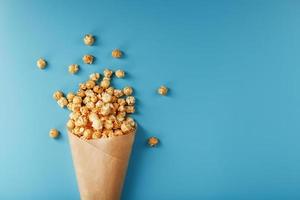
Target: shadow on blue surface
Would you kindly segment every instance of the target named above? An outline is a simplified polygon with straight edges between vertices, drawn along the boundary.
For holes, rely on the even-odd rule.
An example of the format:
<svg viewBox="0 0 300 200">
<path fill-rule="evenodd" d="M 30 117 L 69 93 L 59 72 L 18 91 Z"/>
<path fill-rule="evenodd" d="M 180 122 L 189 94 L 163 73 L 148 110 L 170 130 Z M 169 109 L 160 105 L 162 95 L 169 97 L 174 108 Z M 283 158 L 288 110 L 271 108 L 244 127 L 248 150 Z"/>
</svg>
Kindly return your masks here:
<svg viewBox="0 0 300 200">
<path fill-rule="evenodd" d="M 147 136 L 146 132 L 144 128 L 140 126 L 138 126 L 138 131 L 135 138 L 135 142 L 134 143 L 130 161 L 129 164 L 126 179 L 124 185 L 122 196 L 121 200 L 131 199 L 128 197 L 133 197 L 135 193 L 136 188 L 138 188 L 137 184 L 137 180 L 140 175 L 141 175 L 141 171 L 142 167 L 141 168 L 142 160 L 146 158 L 143 155 L 146 149 L 146 136 Z"/>
</svg>

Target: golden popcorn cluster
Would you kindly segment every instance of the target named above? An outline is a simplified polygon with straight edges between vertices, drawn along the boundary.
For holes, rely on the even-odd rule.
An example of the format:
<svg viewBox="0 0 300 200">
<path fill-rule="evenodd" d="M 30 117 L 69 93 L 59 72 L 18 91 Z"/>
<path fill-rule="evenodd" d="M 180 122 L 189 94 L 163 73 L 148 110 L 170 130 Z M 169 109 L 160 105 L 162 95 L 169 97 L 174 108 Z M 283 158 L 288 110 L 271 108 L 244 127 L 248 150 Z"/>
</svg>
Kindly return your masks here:
<svg viewBox="0 0 300 200">
<path fill-rule="evenodd" d="M 70 132 L 83 139 L 93 139 L 104 138 L 123 135 L 134 133 L 136 129 L 136 123 L 129 115 L 135 112 L 135 98 L 133 95 L 133 88 L 128 86 L 122 89 L 117 89 L 111 86 L 111 80 L 114 76 L 117 78 L 125 78 L 125 72 L 119 69 L 114 72 L 108 69 L 104 69 L 102 77 L 99 73 L 93 73 L 86 82 L 79 84 L 78 90 L 76 93 L 70 92 L 65 95 L 62 91 L 57 91 L 53 93 L 53 97 L 61 108 L 67 108 L 70 112 L 69 119 L 66 125 Z M 91 47 L 95 42 L 95 37 L 90 34 L 86 34 L 83 39 L 84 44 Z M 93 64 L 94 60 L 94 55 L 87 54 L 82 57 L 83 64 Z M 71 64 L 68 68 L 69 74 L 76 74 L 80 69 L 79 64 Z M 154 137 L 150 137 L 147 144 L 151 147 L 155 147 L 159 142 L 158 138 Z M 37 60 L 38 68 L 43 69 L 47 66 L 47 62 L 43 57 Z M 168 94 L 168 88 L 163 85 L 157 89 L 157 93 L 164 96 Z M 120 58 L 123 56 L 123 52 L 118 49 L 114 49 L 111 54 L 113 58 Z M 49 137 L 56 138 L 59 136 L 59 131 L 56 129 L 51 129 L 49 133 Z"/>
<path fill-rule="evenodd" d="M 131 117 L 127 116 L 135 112 L 135 98 L 133 95 L 133 89 L 128 86 L 122 89 L 117 89 L 111 86 L 111 80 L 113 77 L 113 70 L 105 69 L 103 73 L 103 77 L 101 80 L 101 75 L 98 73 L 93 73 L 86 82 L 79 84 L 78 90 L 76 93 L 70 92 L 66 96 L 60 91 L 54 92 L 53 97 L 61 108 L 67 107 L 71 112 L 67 123 L 67 127 L 70 132 L 83 139 L 94 139 L 125 135 L 126 134 L 134 133 L 136 128 L 136 123 Z M 118 70 L 119 72 L 123 70 Z"/>
</svg>

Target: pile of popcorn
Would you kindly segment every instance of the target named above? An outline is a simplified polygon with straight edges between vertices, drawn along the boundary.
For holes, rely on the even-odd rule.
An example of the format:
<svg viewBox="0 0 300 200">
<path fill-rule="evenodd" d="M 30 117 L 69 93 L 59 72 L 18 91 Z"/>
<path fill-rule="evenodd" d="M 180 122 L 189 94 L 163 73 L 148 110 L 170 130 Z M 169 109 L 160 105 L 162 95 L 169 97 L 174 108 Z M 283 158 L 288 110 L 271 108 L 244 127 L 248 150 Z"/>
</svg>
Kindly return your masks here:
<svg viewBox="0 0 300 200">
<path fill-rule="evenodd" d="M 126 116 L 135 112 L 135 97 L 132 96 L 133 90 L 131 87 L 126 87 L 121 90 L 113 88 L 110 84 L 113 73 L 110 69 L 104 69 L 102 81 L 99 73 L 95 73 L 91 74 L 89 80 L 84 83 L 80 83 L 78 91 L 76 93 L 70 92 L 65 96 L 62 91 L 57 91 L 52 95 L 62 109 L 66 107 L 71 111 L 67 125 L 68 130 L 72 133 L 83 139 L 92 139 L 105 138 L 133 133 L 136 131 L 136 124 L 133 118 Z M 86 34 L 83 39 L 84 44 L 91 47 L 95 42 L 95 37 L 90 34 Z M 82 57 L 83 64 L 93 64 L 95 57 L 89 54 L 87 54 Z M 44 70 L 48 63 L 44 58 L 39 58 L 36 63 L 39 69 Z M 71 64 L 68 68 L 69 74 L 75 74 L 80 70 L 80 66 L 77 64 Z M 123 57 L 123 52 L 118 49 L 114 49 L 111 53 L 112 57 L 118 59 Z M 168 88 L 163 85 L 157 89 L 157 93 L 163 96 L 166 96 L 168 92 Z M 155 137 L 148 138 L 149 147 L 154 147 L 159 143 L 159 139 Z M 54 128 L 50 130 L 49 135 L 52 138 L 58 138 L 61 132 Z M 122 70 L 117 70 L 114 74 L 117 78 L 124 78 L 126 73 Z"/>
<path fill-rule="evenodd" d="M 136 129 L 136 123 L 131 117 L 127 116 L 135 112 L 135 97 L 132 95 L 134 90 L 130 87 L 126 87 L 121 90 L 111 86 L 111 80 L 114 72 L 106 68 L 103 73 L 103 78 L 101 79 L 101 75 L 98 73 L 93 73 L 85 83 L 80 83 L 78 91 L 76 93 L 70 92 L 65 96 L 61 91 L 57 91 L 53 94 L 53 98 L 57 101 L 58 105 L 63 108 L 67 107 L 71 112 L 67 123 L 67 127 L 70 132 L 83 139 L 92 139 L 105 138 L 124 135 L 127 134 L 134 133 Z M 122 79 L 125 75 L 125 72 L 121 70 L 116 70 L 115 76 Z"/>
</svg>

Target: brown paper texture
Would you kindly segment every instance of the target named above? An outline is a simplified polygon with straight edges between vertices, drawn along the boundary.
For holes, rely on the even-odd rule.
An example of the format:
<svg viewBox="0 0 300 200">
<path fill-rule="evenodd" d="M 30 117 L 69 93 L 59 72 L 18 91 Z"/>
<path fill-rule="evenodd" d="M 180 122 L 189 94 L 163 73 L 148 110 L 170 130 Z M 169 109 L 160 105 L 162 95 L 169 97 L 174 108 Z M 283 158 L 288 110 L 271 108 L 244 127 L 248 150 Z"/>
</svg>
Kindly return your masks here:
<svg viewBox="0 0 300 200">
<path fill-rule="evenodd" d="M 68 133 L 75 171 L 76 173 L 81 200 L 119 200 L 120 198 L 130 156 L 133 142 L 134 142 L 135 133 L 109 138 L 90 140 L 83 140 L 71 133 Z"/>
</svg>

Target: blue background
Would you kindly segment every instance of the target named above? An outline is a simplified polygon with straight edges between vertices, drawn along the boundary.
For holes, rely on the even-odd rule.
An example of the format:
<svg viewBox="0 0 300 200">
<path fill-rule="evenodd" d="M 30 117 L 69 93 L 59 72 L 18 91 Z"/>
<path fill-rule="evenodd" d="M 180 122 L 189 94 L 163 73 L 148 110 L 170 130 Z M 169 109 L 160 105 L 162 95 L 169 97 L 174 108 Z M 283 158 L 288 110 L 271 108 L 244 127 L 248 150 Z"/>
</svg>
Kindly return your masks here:
<svg viewBox="0 0 300 200">
<path fill-rule="evenodd" d="M 178 199 L 300 199 L 300 108 L 299 104 L 300 98 L 300 1 L 221 1 L 139 0 L 63 1 L 2 1 L 0 3 L 0 137 L 0 199 L 79 199 L 65 127 L 68 111 L 60 109 L 52 98 L 52 93 L 58 89 L 65 91 L 75 90 L 78 83 L 86 79 L 91 72 L 102 71 L 104 67 L 126 69 L 129 78 L 113 82 L 119 87 L 128 84 L 134 86 L 138 100 L 138 112 L 135 116 L 140 126 L 129 167 L 122 200 Z M 97 36 L 96 46 L 88 47 L 83 45 L 82 38 L 87 32 Z M 160 148 L 150 149 L 145 144 L 146 138 L 154 135 L 161 139 Z M 96 64 L 88 66 L 81 63 L 81 56 L 88 52 L 96 56 Z M 77 76 L 68 75 L 67 68 L 70 63 L 80 63 L 82 69 Z M 48 130 L 54 127 L 62 131 L 62 137 L 56 141 L 48 138 Z M 121 48 L 127 56 L 120 60 L 112 59 L 110 53 L 113 48 Z M 155 91 L 163 83 L 171 88 L 169 96 L 165 97 L 158 96 Z M 36 66 L 36 59 L 44 56 L 49 62 L 48 68 L 42 72 Z"/>
</svg>

